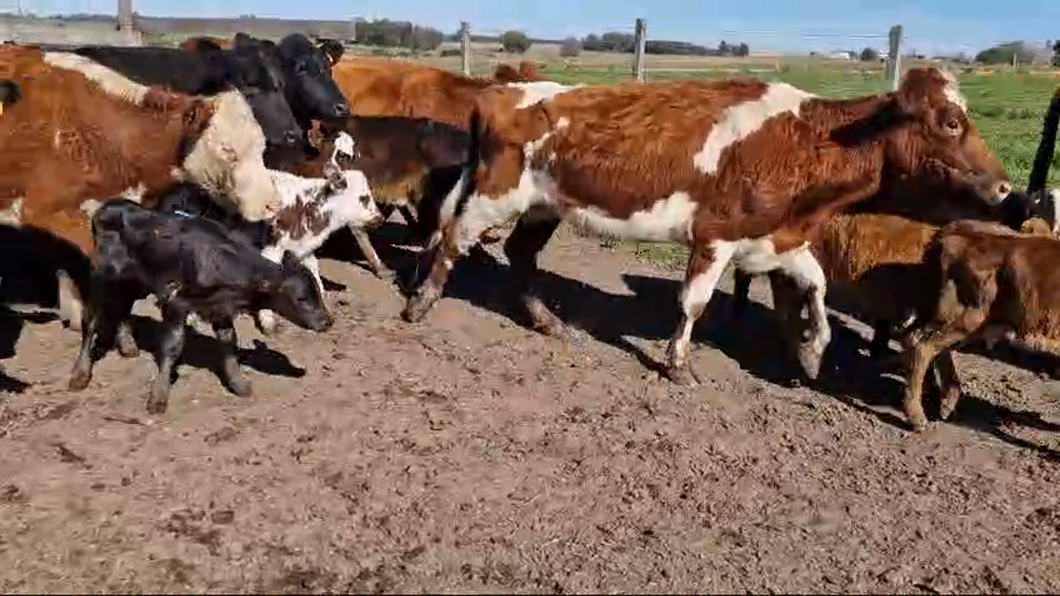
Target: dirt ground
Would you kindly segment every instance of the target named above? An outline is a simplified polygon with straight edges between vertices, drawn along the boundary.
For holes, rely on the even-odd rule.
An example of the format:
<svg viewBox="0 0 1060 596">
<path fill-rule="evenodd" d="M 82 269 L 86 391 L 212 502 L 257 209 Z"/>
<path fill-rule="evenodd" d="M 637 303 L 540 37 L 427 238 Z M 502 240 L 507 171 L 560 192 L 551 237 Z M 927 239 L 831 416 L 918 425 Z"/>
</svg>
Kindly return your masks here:
<svg viewBox="0 0 1060 596">
<path fill-rule="evenodd" d="M 6 315 L 3 337 L 18 337 L 15 355 L 4 353 L 0 419 L 0 590 L 7 592 L 303 592 L 700 592 L 1060 592 L 1060 409 L 1051 394 L 1059 388 L 1035 373 L 963 353 L 957 359 L 967 392 L 953 419 L 917 437 L 908 432 L 899 408 L 901 382 L 870 374 L 858 335 L 835 322 L 831 361 L 817 390 L 781 382 L 794 371 L 776 345 L 766 308 L 756 308 L 742 327 L 725 322 L 726 293 L 715 296 L 712 316 L 698 326 L 693 364 L 704 383 L 696 389 L 678 389 L 652 371 L 677 320 L 677 274 L 563 231 L 545 252 L 543 293 L 572 328 L 566 340 L 538 336 L 505 312 L 503 265 L 470 258 L 457 268 L 448 294 L 422 324 L 408 325 L 397 316 L 404 302 L 395 289 L 340 254 L 322 264 L 337 325 L 319 336 L 287 324 L 276 338 L 261 338 L 247 317 L 238 324 L 256 396 L 245 401 L 226 392 L 211 369 L 217 359 L 212 337 L 191 334 L 167 414 L 153 419 L 144 412 L 143 395 L 156 369 L 148 353 L 127 361 L 112 353 L 98 365 L 90 389 L 74 395 L 64 389 L 80 338 L 53 320 Z M 143 300 L 137 330 L 142 345 L 151 348 L 155 307 Z M 756 281 L 755 297 L 769 296 Z"/>
</svg>

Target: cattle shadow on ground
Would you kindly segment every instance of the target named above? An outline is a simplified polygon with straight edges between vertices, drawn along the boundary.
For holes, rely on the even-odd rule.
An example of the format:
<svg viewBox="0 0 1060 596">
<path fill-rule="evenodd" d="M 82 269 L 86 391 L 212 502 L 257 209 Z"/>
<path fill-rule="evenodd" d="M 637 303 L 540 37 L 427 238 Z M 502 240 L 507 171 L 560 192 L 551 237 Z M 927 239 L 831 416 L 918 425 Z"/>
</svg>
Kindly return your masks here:
<svg viewBox="0 0 1060 596">
<path fill-rule="evenodd" d="M 402 246 L 409 243 L 410 228 L 403 224 L 387 221 L 369 233 L 369 238 L 379 257 L 386 266 L 394 270 L 400 270 L 406 266 L 409 258 L 415 254 Z M 327 258 L 352 264 L 373 274 L 370 265 L 358 246 L 351 231 L 346 227 L 332 233 L 316 253 L 319 258 Z M 346 289 L 343 284 L 332 284 L 342 286 L 336 289 Z"/>
<path fill-rule="evenodd" d="M 627 274 L 622 278 L 633 295 L 615 295 L 585 283 L 542 269 L 537 280 L 540 297 L 564 323 L 583 330 L 596 340 L 629 353 L 651 370 L 662 372 L 662 350 L 654 357 L 632 342 L 629 337 L 658 341 L 668 341 L 679 320 L 678 302 L 679 280 Z M 867 355 L 869 340 L 833 315 L 829 317 L 833 335 L 818 379 L 807 386 L 897 429 L 909 430 L 901 405 L 905 387 L 904 376 L 885 371 Z M 719 288 L 712 297 L 706 314 L 693 330 L 693 342 L 713 347 L 739 363 L 751 376 L 784 386 L 802 377 L 796 359 L 779 340 L 780 328 L 770 308 L 752 299 L 739 323 L 730 318 L 732 296 Z M 529 317 L 508 290 L 512 282 L 507 266 L 485 251 L 474 250 L 453 269 L 444 297 L 459 299 L 507 317 L 525 327 Z M 1033 413 L 1013 411 L 972 395 L 964 395 L 950 422 L 989 433 L 1013 445 L 1053 455 L 1050 450 L 1013 437 L 1003 430 L 1004 425 L 1014 423 L 1046 430 L 1060 430 L 1060 426 L 1043 421 Z M 937 413 L 939 401 L 937 391 L 924 391 L 925 411 Z"/>
<path fill-rule="evenodd" d="M 612 294 L 589 284 L 542 269 L 537 279 L 539 294 L 555 315 L 566 324 L 584 331 L 596 340 L 617 348 L 635 357 L 646 367 L 657 372 L 663 372 L 662 351 L 656 356 L 651 355 L 629 338 L 657 341 L 668 341 L 679 321 L 678 296 L 681 283 L 671 279 L 625 274 L 623 279 L 633 295 Z M 800 375 L 796 361 L 778 340 L 759 341 L 755 338 L 777 337 L 777 326 L 769 309 L 756 302 L 750 303 L 740 326 L 735 326 L 728 321 L 732 298 L 722 290 L 713 295 L 706 315 L 698 322 L 693 334 L 694 342 L 707 344 L 720 350 L 758 378 L 780 384 L 788 384 Z M 504 315 L 525 327 L 529 322 L 526 312 L 508 289 L 513 284 L 507 267 L 483 250 L 473 250 L 455 268 L 445 291 L 445 297 L 465 300 L 476 306 Z"/>
<path fill-rule="evenodd" d="M 256 371 L 267 375 L 300 378 L 306 374 L 306 370 L 295 366 L 286 355 L 267 347 L 263 341 L 255 339 L 251 349 L 239 348 L 237 356 L 241 364 Z M 179 361 L 180 365 L 209 371 L 220 377 L 222 361 L 221 343 L 214 337 L 200 333 L 190 326 L 187 330 L 183 353 Z M 131 323 L 135 340 L 140 349 L 154 355 L 158 353 L 161 338 L 162 326 L 160 321 L 146 317 L 134 315 L 131 319 Z"/>
</svg>

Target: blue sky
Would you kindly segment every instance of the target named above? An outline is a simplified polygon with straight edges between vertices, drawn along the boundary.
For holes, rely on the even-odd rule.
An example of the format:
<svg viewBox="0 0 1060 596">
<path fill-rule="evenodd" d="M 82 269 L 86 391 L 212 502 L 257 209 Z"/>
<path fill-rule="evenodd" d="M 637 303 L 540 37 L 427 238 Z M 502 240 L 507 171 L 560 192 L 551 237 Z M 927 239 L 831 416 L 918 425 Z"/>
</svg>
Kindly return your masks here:
<svg viewBox="0 0 1060 596">
<path fill-rule="evenodd" d="M 1060 38 L 1060 0 L 1012 0 L 1011 4 L 994 0 L 913 0 L 893 6 L 866 0 L 514 0 L 312 0 L 306 3 L 288 0 L 134 0 L 134 9 L 143 14 L 190 16 L 237 16 L 241 13 L 290 18 L 323 18 L 384 17 L 434 26 L 447 32 L 456 30 L 461 19 L 471 22 L 474 30 L 491 33 L 508 28 L 520 28 L 535 36 L 554 37 L 623 28 L 630 30 L 636 16 L 647 18 L 650 37 L 684 40 L 715 45 L 721 38 L 765 49 L 820 50 L 886 46 L 886 33 L 891 24 L 903 23 L 908 47 L 927 53 L 964 51 L 970 53 L 993 43 L 1014 39 L 1041 41 Z M 38 13 L 114 12 L 117 0 L 1 0 L 0 10 L 13 11 L 20 1 L 23 9 Z M 880 39 L 864 39 L 865 35 L 879 35 Z"/>
</svg>

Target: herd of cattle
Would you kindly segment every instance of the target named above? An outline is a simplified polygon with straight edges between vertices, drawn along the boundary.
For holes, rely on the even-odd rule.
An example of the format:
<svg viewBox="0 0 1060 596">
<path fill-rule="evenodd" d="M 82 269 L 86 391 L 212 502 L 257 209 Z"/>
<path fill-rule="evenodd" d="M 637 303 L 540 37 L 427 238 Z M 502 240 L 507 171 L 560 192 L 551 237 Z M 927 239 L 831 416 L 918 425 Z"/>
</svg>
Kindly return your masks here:
<svg viewBox="0 0 1060 596">
<path fill-rule="evenodd" d="M 174 48 L 0 46 L 0 241 L 17 238 L 33 248 L 9 252 L 0 266 L 0 284 L 43 283 L 57 289 L 60 315 L 83 339 L 68 386 L 79 391 L 91 383 L 93 363 L 112 345 L 126 358 L 139 354 L 128 324 L 136 300 L 154 295 L 164 318 L 157 373 L 146 403 L 151 413 L 165 412 L 174 367 L 182 352 L 187 318 L 193 314 L 210 324 L 223 347 L 222 381 L 238 396 L 252 391 L 236 360 L 235 316 L 250 313 L 263 333 L 273 334 L 277 315 L 321 333 L 332 327 L 314 253 L 334 231 L 348 227 L 377 276 L 394 276 L 372 247 L 369 233 L 397 209 L 423 249 L 410 267 L 403 319 L 419 322 L 439 298 L 458 258 L 514 221 L 505 243 L 512 293 L 537 331 L 551 335 L 563 327 L 536 291 L 537 257 L 562 221 L 618 238 L 685 243 L 691 251 L 680 299 L 681 319 L 668 345 L 665 367 L 674 383 L 697 383 L 689 362 L 691 333 L 727 267 L 736 268 L 735 320 L 743 313 L 752 276 L 767 273 L 783 337 L 808 377 L 816 378 L 831 337 L 825 291 L 846 295 L 857 316 L 875 327 L 870 354 L 883 364 L 899 358 L 907 370 L 906 415 L 916 431 L 928 423 L 920 402 L 924 378 L 934 365 L 941 385 L 943 420 L 953 411 L 961 391 L 950 351 L 977 340 L 1060 354 L 1060 243 L 1055 205 L 1060 193 L 1044 188 L 1060 118 L 1060 91 L 1051 99 L 1029 188 L 1015 191 L 997 158 L 978 134 L 953 75 L 936 68 L 911 68 L 894 92 L 847 99 L 823 99 L 789 85 L 744 78 L 569 86 L 545 80 L 531 63 L 500 67 L 491 78 L 472 78 L 409 63 L 377 58 L 342 59 L 342 45 L 294 34 L 276 43 L 238 34 L 231 40 L 196 38 Z M 885 358 L 892 338 L 899 338 L 903 351 Z"/>
</svg>

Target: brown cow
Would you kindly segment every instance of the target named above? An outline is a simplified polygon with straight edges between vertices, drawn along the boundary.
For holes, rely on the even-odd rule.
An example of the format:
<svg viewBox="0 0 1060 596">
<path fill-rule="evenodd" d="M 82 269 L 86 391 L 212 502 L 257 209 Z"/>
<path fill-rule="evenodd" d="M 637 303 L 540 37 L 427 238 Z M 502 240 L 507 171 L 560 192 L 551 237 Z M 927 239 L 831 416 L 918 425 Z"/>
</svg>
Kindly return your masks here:
<svg viewBox="0 0 1060 596">
<path fill-rule="evenodd" d="M 941 226 L 900 215 L 868 212 L 840 214 L 830 219 L 811 242 L 810 249 L 822 268 L 828 281 L 829 306 L 875 326 L 869 354 L 874 358 L 882 358 L 894 330 L 906 327 L 911 323 L 919 300 L 923 274 L 921 263 L 928 246 Z M 1038 214 L 1044 212 L 1026 194 L 1013 192 L 1005 202 L 1006 209 L 998 213 L 982 212 L 973 208 L 964 209 L 963 218 L 1002 222 L 1011 229 L 1028 229 L 1051 235 L 1052 225 Z M 794 331 L 799 321 L 794 314 L 807 305 L 790 279 L 777 270 L 767 275 L 774 290 L 774 313 Z M 918 215 L 925 219 L 937 218 L 940 222 L 949 223 L 962 217 L 957 201 L 948 206 L 943 196 L 929 202 L 924 195 L 924 207 Z M 734 318 L 739 318 L 746 304 L 748 283 L 742 290 L 738 285 L 734 295 Z"/>
<path fill-rule="evenodd" d="M 862 207 L 874 211 L 895 213 L 926 223 L 943 226 L 959 219 L 997 220 L 1002 217 L 1010 227 L 1018 227 L 1023 220 L 1033 216 L 1057 225 L 1057 207 L 1060 200 L 1060 189 L 1046 190 L 1049 168 L 1053 158 L 1060 116 L 1060 87 L 1054 93 L 1044 116 L 1042 131 L 1026 193 L 1010 197 L 998 212 L 986 213 L 967 202 L 951 201 L 945 198 L 945 189 L 933 188 L 922 185 L 913 189 L 900 183 L 889 188 Z M 908 247 L 902 244 L 904 236 L 910 234 L 927 239 L 920 233 L 891 226 L 886 229 L 853 230 L 836 228 L 836 233 L 850 240 L 851 244 L 842 247 L 842 254 L 832 254 L 827 257 L 836 265 L 830 270 L 840 277 L 829 276 L 829 280 L 855 281 L 862 271 L 861 266 L 866 263 L 903 263 L 912 256 L 922 254 L 923 242 Z M 882 356 L 888 345 L 893 325 L 907 319 L 904 314 L 899 318 L 890 318 L 895 313 L 886 304 L 875 321 L 874 333 L 870 355 L 875 358 Z M 734 275 L 733 314 L 738 318 L 747 306 L 752 274 L 738 271 Z M 863 221 L 875 227 L 877 219 L 853 220 L 850 225 Z M 890 231 L 898 234 L 890 241 L 880 234 Z M 825 232 L 825 242 L 831 232 L 827 226 Z M 774 280 L 780 275 L 772 272 L 769 279 Z M 820 252 L 815 248 L 815 252 L 821 260 Z"/>
<path fill-rule="evenodd" d="M 916 322 L 902 339 L 908 360 L 907 385 L 904 407 L 909 422 L 915 431 L 925 430 L 927 422 L 921 401 L 924 377 L 935 360 L 942 391 L 940 418 L 946 420 L 956 407 L 960 394 L 960 386 L 951 350 L 978 338 L 986 340 L 988 346 L 1000 339 L 1030 350 L 1060 355 L 1060 271 L 1054 266 L 1060 258 L 1060 239 L 1055 238 L 1048 224 L 1025 226 L 1032 234 L 1021 234 L 1001 225 L 969 220 L 946 225 L 933 239 L 923 260 L 924 280 L 921 291 L 924 297 L 916 312 Z"/>
<path fill-rule="evenodd" d="M 692 248 L 681 298 L 683 318 L 669 343 L 666 368 L 675 382 L 696 383 L 687 359 L 693 323 L 701 316 L 728 262 L 734 261 L 738 269 L 759 273 L 781 269 L 811 296 L 811 337 L 797 350 L 805 373 L 815 379 L 831 334 L 825 311 L 825 275 L 807 247 L 807 239 L 831 216 L 878 193 L 886 178 L 945 182 L 954 193 L 989 204 L 999 204 L 1011 191 L 1002 168 L 975 130 L 953 76 L 932 68 L 909 70 L 896 92 L 839 100 L 817 98 L 790 85 L 750 79 L 671 81 L 576 88 L 520 110 L 514 89 L 496 88 L 481 94 L 472 131 L 473 157 L 469 184 L 459 183 L 442 208 L 442 229 L 432 250 L 429 276 L 409 300 L 401 316 L 410 321 L 421 320 L 439 297 L 455 260 L 475 244 L 484 229 L 525 213 L 504 247 L 518 280 L 513 289 L 520 293 L 537 329 L 550 333 L 562 325 L 536 296 L 532 283 L 537 256 L 563 218 L 613 236 L 645 240 L 686 242 Z"/>
<path fill-rule="evenodd" d="M 352 114 L 364 116 L 401 116 L 413 118 L 426 118 L 467 129 L 475 99 L 481 91 L 497 84 L 540 81 L 540 74 L 532 64 L 521 65 L 519 73 L 515 73 L 510 65 L 500 64 L 493 78 L 468 77 L 442 69 L 397 60 L 360 57 L 341 61 L 333 69 L 333 77 L 349 101 Z"/>
<path fill-rule="evenodd" d="M 4 47 L 0 49 L 0 78 L 16 81 L 23 98 L 7 108 L 0 120 L 0 210 L 5 220 L 50 231 L 90 255 L 93 247 L 88 217 L 100 201 L 123 194 L 129 197 L 148 195 L 178 179 L 188 179 L 204 187 L 215 199 L 232 202 L 245 218 L 256 221 L 270 217 L 279 209 L 280 197 L 262 161 L 265 138 L 244 98 L 235 90 L 207 98 L 193 97 L 139 85 L 89 60 L 71 54 L 24 47 Z M 60 309 L 73 328 L 80 327 L 82 285 L 71 297 L 68 283 L 62 283 Z"/>
</svg>

